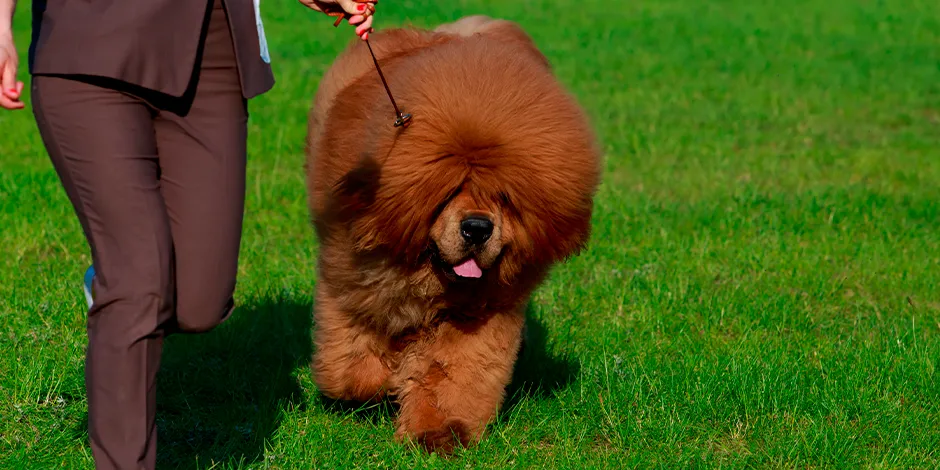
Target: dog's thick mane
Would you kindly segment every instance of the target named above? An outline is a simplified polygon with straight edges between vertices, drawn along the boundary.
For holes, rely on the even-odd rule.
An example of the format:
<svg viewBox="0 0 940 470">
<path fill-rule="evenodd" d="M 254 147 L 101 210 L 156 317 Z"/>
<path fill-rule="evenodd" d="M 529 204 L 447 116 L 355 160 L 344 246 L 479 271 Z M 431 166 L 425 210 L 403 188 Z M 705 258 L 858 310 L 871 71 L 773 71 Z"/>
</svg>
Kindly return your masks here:
<svg viewBox="0 0 940 470">
<path fill-rule="evenodd" d="M 328 140 L 310 139 L 311 153 L 320 155 L 312 165 L 330 183 L 312 187 L 312 207 L 321 220 L 344 219 L 355 249 L 362 252 L 381 250 L 405 264 L 419 263 L 426 251 L 430 228 L 438 210 L 460 190 L 469 190 L 478 201 L 496 201 L 506 208 L 516 229 L 516 242 L 507 248 L 507 258 L 518 258 L 505 274 L 514 274 L 524 264 L 550 264 L 578 252 L 588 238 L 593 193 L 599 180 L 597 150 L 583 112 L 571 96 L 559 86 L 546 60 L 521 30 L 507 22 L 507 29 L 489 33 L 457 34 L 404 28 L 382 32 L 370 39 L 398 104 L 415 117 L 409 128 L 393 128 L 394 112 L 365 45 L 353 45 L 340 60 L 350 61 L 341 74 L 330 72 L 316 98 L 325 104 L 341 102 L 344 106 L 328 106 L 312 123 Z M 332 236 L 323 229 L 327 224 L 319 223 L 318 232 L 323 239 Z M 370 129 L 366 136 L 355 129 Z"/>
</svg>

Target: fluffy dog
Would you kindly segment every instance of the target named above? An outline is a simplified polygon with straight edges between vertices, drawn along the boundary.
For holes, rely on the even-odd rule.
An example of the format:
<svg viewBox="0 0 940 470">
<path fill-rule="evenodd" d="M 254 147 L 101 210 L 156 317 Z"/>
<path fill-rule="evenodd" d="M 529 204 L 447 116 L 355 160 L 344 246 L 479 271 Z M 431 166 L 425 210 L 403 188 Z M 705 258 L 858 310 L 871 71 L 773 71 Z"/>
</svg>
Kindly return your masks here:
<svg viewBox="0 0 940 470">
<path fill-rule="evenodd" d="M 501 407 L 521 343 L 526 303 L 552 266 L 579 252 L 588 241 L 594 196 L 600 177 L 599 150 L 585 113 L 554 77 L 550 65 L 527 34 L 514 23 L 474 15 L 432 30 L 404 28 L 371 33 L 370 41 L 398 105 L 415 116 L 408 127 L 393 127 L 395 113 L 365 45 L 358 40 L 339 56 L 321 81 L 310 115 L 306 165 L 310 208 L 320 245 L 316 294 L 313 374 L 321 393 L 334 399 L 367 402 L 393 395 L 399 404 L 396 438 L 413 440 L 442 453 L 477 441 Z"/>
</svg>

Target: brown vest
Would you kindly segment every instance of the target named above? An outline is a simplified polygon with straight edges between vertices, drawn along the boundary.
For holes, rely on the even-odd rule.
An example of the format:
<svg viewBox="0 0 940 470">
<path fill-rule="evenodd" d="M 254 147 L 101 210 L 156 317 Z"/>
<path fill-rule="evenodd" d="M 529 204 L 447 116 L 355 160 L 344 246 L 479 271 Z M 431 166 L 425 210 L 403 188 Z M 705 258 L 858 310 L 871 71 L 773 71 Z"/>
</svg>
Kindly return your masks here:
<svg viewBox="0 0 940 470">
<path fill-rule="evenodd" d="M 201 35 L 212 7 L 212 0 L 33 0 L 33 34 L 29 52 L 29 69 L 31 74 L 55 74 L 103 76 L 174 96 L 182 96 L 190 82 Z M 243 94 L 248 99 L 270 90 L 275 83 L 271 67 L 261 59 L 253 0 L 222 0 L 226 9 L 232 33 Z"/>
</svg>

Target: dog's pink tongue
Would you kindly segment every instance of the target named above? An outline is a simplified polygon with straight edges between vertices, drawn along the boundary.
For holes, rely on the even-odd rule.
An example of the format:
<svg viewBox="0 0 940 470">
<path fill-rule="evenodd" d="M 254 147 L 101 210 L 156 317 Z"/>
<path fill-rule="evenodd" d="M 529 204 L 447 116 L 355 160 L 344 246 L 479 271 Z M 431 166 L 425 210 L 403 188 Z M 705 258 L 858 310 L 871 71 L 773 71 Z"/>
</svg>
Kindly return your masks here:
<svg viewBox="0 0 940 470">
<path fill-rule="evenodd" d="M 476 278 L 480 278 L 482 275 L 482 271 L 479 266 L 473 258 L 471 258 L 466 261 L 454 267 L 454 270 L 457 275 L 461 277 Z"/>
</svg>

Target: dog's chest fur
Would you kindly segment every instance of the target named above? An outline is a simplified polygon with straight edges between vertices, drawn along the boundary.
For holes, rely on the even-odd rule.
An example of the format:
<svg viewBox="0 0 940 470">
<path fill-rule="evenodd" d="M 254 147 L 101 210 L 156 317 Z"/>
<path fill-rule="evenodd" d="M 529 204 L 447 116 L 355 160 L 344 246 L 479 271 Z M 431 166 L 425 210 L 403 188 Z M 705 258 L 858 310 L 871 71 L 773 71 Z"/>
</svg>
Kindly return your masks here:
<svg viewBox="0 0 940 470">
<path fill-rule="evenodd" d="M 391 338 L 417 331 L 431 329 L 439 322 L 467 322 L 498 311 L 505 312 L 518 310 L 544 276 L 545 268 L 541 266 L 528 266 L 529 275 L 512 286 L 486 281 L 475 285 L 463 285 L 449 282 L 429 259 L 417 268 L 407 269 L 397 265 L 382 252 L 367 254 L 355 253 L 346 237 L 328 239 L 321 247 L 319 278 L 339 307 L 352 320 L 368 327 L 380 335 Z M 492 274 L 498 278 L 498 271 Z"/>
<path fill-rule="evenodd" d="M 433 323 L 445 309 L 452 305 L 453 297 L 447 293 L 444 284 L 429 263 L 417 270 L 409 271 L 393 266 L 384 256 L 370 256 L 354 255 L 343 246 L 324 246 L 321 261 L 321 281 L 337 288 L 330 290 L 342 310 L 357 320 L 388 336 L 395 336 L 407 330 L 421 329 Z"/>
</svg>

